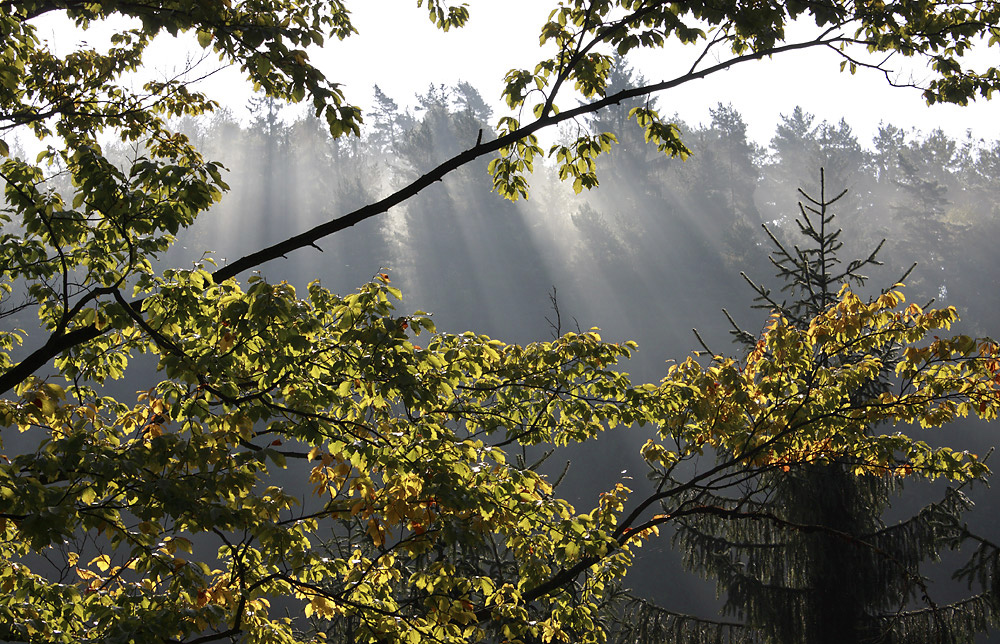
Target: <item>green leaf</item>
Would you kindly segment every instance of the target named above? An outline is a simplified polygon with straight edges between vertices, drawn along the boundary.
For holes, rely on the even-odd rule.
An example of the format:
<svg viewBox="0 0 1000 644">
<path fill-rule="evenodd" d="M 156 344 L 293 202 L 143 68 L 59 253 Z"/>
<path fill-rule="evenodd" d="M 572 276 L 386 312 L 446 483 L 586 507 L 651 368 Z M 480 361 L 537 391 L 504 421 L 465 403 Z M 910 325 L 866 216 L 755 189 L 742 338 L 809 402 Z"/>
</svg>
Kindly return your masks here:
<svg viewBox="0 0 1000 644">
<path fill-rule="evenodd" d="M 211 32 L 207 30 L 197 30 L 197 40 L 199 45 L 203 48 L 208 48 L 213 40 L 213 36 Z"/>
<path fill-rule="evenodd" d="M 85 505 L 89 505 L 93 503 L 97 496 L 96 492 L 94 488 L 89 486 L 82 490 L 79 496 L 80 501 Z"/>
</svg>

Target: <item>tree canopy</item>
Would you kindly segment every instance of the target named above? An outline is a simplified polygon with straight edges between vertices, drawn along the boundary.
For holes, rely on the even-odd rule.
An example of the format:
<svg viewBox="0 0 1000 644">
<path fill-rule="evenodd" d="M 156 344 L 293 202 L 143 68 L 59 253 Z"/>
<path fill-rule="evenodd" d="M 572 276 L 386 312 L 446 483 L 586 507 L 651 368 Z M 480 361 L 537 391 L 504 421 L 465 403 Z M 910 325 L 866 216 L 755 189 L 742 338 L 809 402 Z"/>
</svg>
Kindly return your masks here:
<svg viewBox="0 0 1000 644">
<path fill-rule="evenodd" d="M 978 593 L 954 601 L 910 611 L 900 609 L 913 594 L 930 595 L 927 578 L 919 573 L 921 560 L 939 562 L 942 552 L 974 543 L 978 551 L 956 577 L 969 579 L 981 574 L 991 575 L 990 555 L 996 556 L 996 546 L 971 532 L 962 514 L 973 504 L 960 490 L 949 488 L 940 500 L 899 521 L 885 517 L 892 493 L 900 491 L 896 477 L 852 476 L 853 462 L 830 460 L 820 463 L 798 463 L 781 472 L 765 472 L 767 493 L 755 498 L 738 497 L 745 516 L 773 515 L 775 521 L 727 520 L 706 513 L 681 521 L 673 540 L 683 548 L 685 565 L 716 579 L 719 592 L 727 597 L 724 612 L 740 616 L 743 628 L 730 628 L 732 642 L 835 642 L 896 641 L 937 643 L 971 641 L 975 632 L 988 630 L 996 621 L 997 600 L 993 584 L 983 584 Z M 781 285 L 772 289 L 743 276 L 756 294 L 754 307 L 777 312 L 797 326 L 804 329 L 836 299 L 838 291 L 845 282 L 860 288 L 869 278 L 862 272 L 882 264 L 877 257 L 884 240 L 860 258 L 841 260 L 843 229 L 838 227 L 835 213 L 848 191 L 831 194 L 821 169 L 818 195 L 800 191 L 799 215 L 795 220 L 799 243 L 785 246 L 766 225 L 774 249 L 769 256 Z M 885 371 L 855 390 L 854 397 L 877 397 L 892 387 L 891 374 Z M 733 323 L 731 334 L 751 351 L 757 341 L 754 335 Z M 889 343 L 876 350 L 885 358 L 900 347 Z M 863 359 L 864 354 L 843 354 L 839 360 Z M 714 498 L 711 503 L 725 507 L 732 499 Z"/>
<path fill-rule="evenodd" d="M 177 235 L 227 191 L 222 168 L 171 126 L 171 119 L 214 109 L 211 97 L 191 89 L 184 77 L 133 88 L 129 77 L 158 33 L 194 32 L 201 46 L 240 66 L 253 86 L 278 101 L 308 102 L 335 137 L 359 134 L 361 111 L 309 59 L 309 48 L 355 32 L 341 2 L 0 2 L 0 126 L 3 182 L 3 318 L 30 327 L 0 331 L 3 447 L 0 471 L 0 639 L 27 642 L 206 641 L 294 642 L 347 633 L 358 641 L 603 641 L 608 604 L 635 548 L 665 525 L 691 515 L 741 512 L 701 503 L 702 494 L 739 488 L 752 472 L 781 472 L 795 464 L 850 461 L 854 475 L 975 478 L 988 471 L 978 456 L 913 440 L 900 431 L 876 435 L 865 430 L 882 421 L 937 427 L 963 416 L 997 417 L 1000 359 L 995 342 L 945 333 L 957 316 L 953 308 L 922 310 L 895 288 L 868 302 L 846 289 L 805 326 L 773 314 L 746 360 L 690 358 L 671 366 L 659 384 L 635 384 L 615 367 L 636 345 L 604 342 L 595 329 L 519 347 L 471 333 L 438 334 L 426 314 L 400 315 L 391 303 L 400 296 L 385 273 L 345 297 L 312 282 L 304 292 L 244 272 L 381 213 L 474 159 L 490 155 L 494 189 L 505 197 L 528 196 L 525 175 L 541 153 L 534 132 L 630 98 L 674 87 L 737 64 L 807 47 L 830 47 L 851 70 L 890 53 L 926 57 L 934 64 L 926 98 L 961 103 L 995 88 L 996 70 L 966 71 L 959 57 L 977 37 L 990 37 L 1000 5 L 949 3 L 661 3 L 583 0 L 556 5 L 540 36 L 557 53 L 507 76 L 504 95 L 514 116 L 501 116 L 497 129 L 382 199 L 217 268 L 165 268 L 157 263 Z M 652 488 L 635 492 L 614 481 L 586 512 L 572 507 L 520 452 L 586 441 L 611 431 L 647 432 L 641 454 L 652 470 Z M 704 47 L 705 57 L 675 78 L 607 95 L 612 56 L 671 40 Z M 114 34 L 107 52 L 85 44 L 62 56 L 38 38 L 32 19 L 58 10 L 81 30 L 118 13 L 142 23 Z M 597 184 L 595 158 L 618 140 L 613 132 L 596 132 L 550 149 L 562 175 L 580 189 Z M 630 110 L 646 141 L 670 156 L 688 154 L 677 128 L 647 106 Z M 459 28 L 470 16 L 465 7 L 418 1 L 441 29 Z M 853 394 L 885 371 L 896 375 L 894 387 L 869 400 Z M 33 161 L 18 151 L 11 135 L 28 131 L 45 146 Z M 784 28 L 793 18 L 816 24 L 815 36 L 788 42 Z M 138 382 L 128 367 L 142 354 L 152 355 L 158 375 Z M 117 163 L 103 148 L 108 135 L 133 147 L 131 159 Z M 708 449 L 722 456 L 711 468 L 692 473 L 685 465 Z M 124 378 L 138 396 L 109 395 L 108 384 Z M 575 94 L 584 104 L 561 112 L 556 104 Z"/>
</svg>

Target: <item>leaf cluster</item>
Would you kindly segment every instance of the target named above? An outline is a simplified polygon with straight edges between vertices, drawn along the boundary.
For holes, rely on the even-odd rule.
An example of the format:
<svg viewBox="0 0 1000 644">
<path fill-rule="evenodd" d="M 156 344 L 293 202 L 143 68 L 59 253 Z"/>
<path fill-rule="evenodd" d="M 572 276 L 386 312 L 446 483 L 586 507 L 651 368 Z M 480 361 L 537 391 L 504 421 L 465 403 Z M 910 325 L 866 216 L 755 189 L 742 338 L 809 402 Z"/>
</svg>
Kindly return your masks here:
<svg viewBox="0 0 1000 644">
<path fill-rule="evenodd" d="M 210 629 L 256 641 L 298 641 L 296 623 L 270 617 L 268 605 L 277 596 L 292 600 L 319 624 L 355 619 L 360 639 L 408 641 L 415 637 L 456 641 L 488 637 L 601 641 L 598 615 L 631 558 L 631 549 L 656 534 L 659 525 L 708 508 L 687 505 L 691 487 L 728 487 L 751 471 L 849 459 L 858 474 L 944 476 L 961 481 L 987 472 L 977 457 L 911 440 L 899 433 L 871 437 L 862 429 L 884 419 L 938 426 L 969 413 L 995 418 L 1000 367 L 996 344 L 960 336 L 920 343 L 928 334 L 949 327 L 956 313 L 904 307 L 898 291 L 866 304 L 847 291 L 804 331 L 775 316 L 745 363 L 719 358 L 706 368 L 691 359 L 671 368 L 661 384 L 636 386 L 614 368 L 635 346 L 604 343 L 594 330 L 528 346 L 506 345 L 483 336 L 435 334 L 427 316 L 395 316 L 390 300 L 399 295 L 384 275 L 349 296 L 338 297 L 314 282 L 303 300 L 290 285 L 252 280 L 248 290 L 198 270 L 167 272 L 150 285 L 141 307 L 148 345 L 167 379 L 127 406 L 84 387 L 30 379 L 0 409 L 5 425 L 42 438 L 35 451 L 21 453 L 0 466 L 4 558 L 9 562 L 1 607 L 12 639 L 71 641 L 130 639 L 139 634 L 182 641 Z M 507 457 L 508 447 L 579 442 L 633 423 L 657 429 L 641 452 L 658 475 L 657 491 L 632 504 L 629 489 L 618 483 L 587 513 L 559 498 L 545 477 Z M 859 401 L 850 394 L 886 368 L 878 359 L 885 342 L 908 346 L 892 369 L 900 375 L 899 388 L 874 401 Z M 675 479 L 676 465 L 709 447 L 730 455 L 721 465 L 688 481 Z M 308 481 L 313 493 L 300 499 L 276 481 L 287 476 L 291 490 Z M 23 561 L 31 552 L 45 553 L 53 573 Z M 847 364 L 836 359 L 846 351 L 873 356 Z M 649 516 L 649 508 L 673 501 L 677 507 Z M 417 345 L 418 333 L 430 331 L 426 346 Z"/>
</svg>

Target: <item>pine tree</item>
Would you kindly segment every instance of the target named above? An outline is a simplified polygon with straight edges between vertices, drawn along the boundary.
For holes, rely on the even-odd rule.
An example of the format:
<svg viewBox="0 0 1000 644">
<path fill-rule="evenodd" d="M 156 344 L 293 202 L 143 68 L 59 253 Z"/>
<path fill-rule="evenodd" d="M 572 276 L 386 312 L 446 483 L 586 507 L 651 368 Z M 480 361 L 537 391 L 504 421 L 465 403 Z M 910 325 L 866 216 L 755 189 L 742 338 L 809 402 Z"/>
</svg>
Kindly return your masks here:
<svg viewBox="0 0 1000 644">
<path fill-rule="evenodd" d="M 739 624 L 707 620 L 671 613 L 636 599 L 627 604 L 619 641 L 700 644 L 704 642 L 787 644 L 872 644 L 876 643 L 939 644 L 972 643 L 975 635 L 997 627 L 1000 612 L 1000 551 L 996 545 L 970 533 L 961 520 L 971 503 L 961 490 L 949 489 L 941 501 L 929 505 L 907 520 L 888 526 L 882 518 L 897 487 L 892 477 L 854 476 L 852 462 L 841 461 L 781 467 L 747 481 L 740 497 L 715 497 L 702 492 L 691 502 L 718 507 L 718 513 L 699 513 L 681 524 L 674 537 L 688 568 L 716 580 L 719 594 L 725 594 L 724 614 L 737 617 Z M 880 263 L 877 257 L 881 244 L 865 258 L 843 264 L 839 258 L 841 230 L 834 227 L 832 207 L 846 192 L 828 198 L 822 170 L 818 199 L 802 191 L 797 228 L 806 243 L 789 247 L 767 229 L 775 250 L 770 257 L 782 286 L 776 293 L 744 276 L 756 293 L 756 307 L 771 309 L 801 327 L 835 301 L 841 284 L 863 285 L 867 279 L 860 271 Z M 980 593 L 950 605 L 935 605 L 920 566 L 964 545 L 976 547 L 971 559 L 954 574 Z M 858 389 L 857 396 L 872 397 L 891 386 L 891 374 L 881 374 Z M 736 341 L 751 346 L 755 336 L 741 329 L 730 315 Z"/>
</svg>

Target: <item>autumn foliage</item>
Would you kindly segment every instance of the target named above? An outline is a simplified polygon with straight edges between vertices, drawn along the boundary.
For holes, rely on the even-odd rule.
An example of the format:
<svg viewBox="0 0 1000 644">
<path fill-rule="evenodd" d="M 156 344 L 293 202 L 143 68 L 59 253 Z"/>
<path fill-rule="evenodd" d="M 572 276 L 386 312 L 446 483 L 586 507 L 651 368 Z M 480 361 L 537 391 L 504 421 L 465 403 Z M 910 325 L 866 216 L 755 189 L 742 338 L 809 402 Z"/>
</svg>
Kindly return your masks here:
<svg viewBox="0 0 1000 644">
<path fill-rule="evenodd" d="M 892 290 L 869 304 L 845 289 L 836 304 L 801 331 L 774 316 L 745 362 L 718 357 L 703 366 L 694 356 L 672 367 L 659 385 L 636 385 L 614 368 L 635 346 L 603 343 L 595 330 L 521 347 L 479 336 L 435 334 L 428 317 L 395 315 L 390 302 L 398 294 L 385 275 L 345 298 L 312 284 L 304 300 L 288 285 L 255 280 L 245 292 L 233 280 L 218 284 L 197 270 L 176 272 L 143 302 L 149 320 L 179 309 L 191 311 L 184 326 L 158 331 L 159 369 L 170 376 L 126 406 L 88 388 L 30 379 L 1 408 L 6 424 L 38 439 L 37 449 L 11 457 L 0 469 L 5 567 L 0 574 L 7 639 L 56 641 L 187 640 L 207 631 L 244 634 L 254 641 L 294 641 L 305 622 L 275 617 L 275 600 L 314 621 L 318 633 L 329 620 L 355 620 L 357 637 L 398 641 L 475 640 L 493 633 L 514 639 L 600 641 L 600 609 L 631 561 L 631 550 L 674 518 L 713 509 L 692 505 L 685 493 L 702 486 L 725 488 L 754 471 L 849 459 L 858 474 L 968 478 L 987 472 L 976 456 L 914 441 L 889 424 L 886 435 L 869 431 L 882 421 L 937 427 L 968 413 L 995 418 L 1000 384 L 996 343 L 963 337 L 932 337 L 955 321 L 954 309 L 922 311 Z M 648 433 L 642 455 L 659 476 L 653 492 L 614 485 L 586 512 L 557 497 L 549 479 L 513 459 L 508 447 L 586 441 L 600 432 Z M 712 470 L 682 481 L 675 476 L 676 465 L 710 448 L 725 455 Z M 884 372 L 895 373 L 893 390 L 869 401 L 851 395 L 865 382 Z M 887 344 L 901 348 L 891 364 L 879 358 Z M 419 347 L 416 333 L 430 334 Z"/>
</svg>

